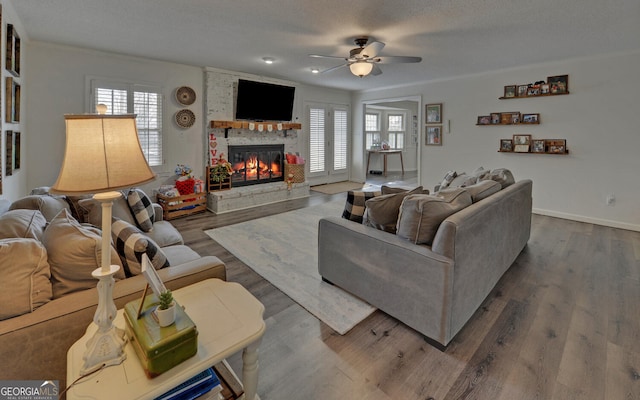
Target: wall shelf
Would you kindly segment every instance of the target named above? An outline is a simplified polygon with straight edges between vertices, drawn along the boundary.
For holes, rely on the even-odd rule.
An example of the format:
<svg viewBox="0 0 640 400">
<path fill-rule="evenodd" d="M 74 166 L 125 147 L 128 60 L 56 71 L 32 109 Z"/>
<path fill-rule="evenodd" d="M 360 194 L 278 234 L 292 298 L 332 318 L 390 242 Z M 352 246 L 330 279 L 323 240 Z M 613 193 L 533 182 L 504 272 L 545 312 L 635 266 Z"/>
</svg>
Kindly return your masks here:
<svg viewBox="0 0 640 400">
<path fill-rule="evenodd" d="M 269 121 L 258 122 L 242 121 L 234 121 L 212 120 L 209 125 L 213 129 L 225 129 L 225 138 L 227 138 L 229 129 L 249 129 L 250 124 L 254 124 L 256 132 L 261 125 L 263 129 L 262 133 L 269 133 L 275 131 L 283 131 L 286 138 L 287 135 L 287 131 L 293 129 L 297 130 L 302 129 L 302 125 L 299 123 L 279 122 Z M 280 124 L 282 129 L 278 129 Z M 270 126 L 271 131 L 268 130 Z"/>
</svg>

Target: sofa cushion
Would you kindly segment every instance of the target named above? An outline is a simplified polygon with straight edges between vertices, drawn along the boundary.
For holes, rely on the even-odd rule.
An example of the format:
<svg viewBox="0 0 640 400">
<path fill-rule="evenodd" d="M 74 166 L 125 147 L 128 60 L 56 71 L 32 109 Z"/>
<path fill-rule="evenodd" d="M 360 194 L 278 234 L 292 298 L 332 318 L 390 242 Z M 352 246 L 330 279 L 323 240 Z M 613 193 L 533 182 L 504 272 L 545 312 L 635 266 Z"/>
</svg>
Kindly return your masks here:
<svg viewBox="0 0 640 400">
<path fill-rule="evenodd" d="M 405 190 L 401 192 L 393 193 L 374 197 L 365 202 L 365 212 L 363 218 L 363 224 L 381 230 L 392 233 L 396 233 L 396 226 L 400 207 L 405 197 L 411 194 L 419 194 L 423 192 L 422 185 L 410 191 Z"/>
<path fill-rule="evenodd" d="M 51 221 L 62 209 L 69 209 L 66 201 L 63 196 L 39 195 L 29 195 L 13 202 L 10 207 L 9 210 L 21 209 L 39 210 L 43 215 L 47 221 Z"/>
<path fill-rule="evenodd" d="M 510 170 L 503 168 L 499 168 L 497 169 L 493 169 L 489 174 L 482 178 L 482 180 L 493 180 L 501 184 L 502 189 L 503 189 L 515 183 L 514 177 Z"/>
<path fill-rule="evenodd" d="M 406 196 L 403 201 L 401 206 L 397 224 L 397 235 L 416 244 L 424 244 L 431 245 L 434 237 L 441 222 L 454 213 L 472 204 L 470 193 L 463 189 L 456 189 L 445 193 L 439 192 L 438 196 L 432 195 L 423 195 L 417 194 Z"/>
<path fill-rule="evenodd" d="M 125 221 L 115 219 L 112 225 L 112 236 L 118 253 L 122 262 L 125 272 L 128 277 L 141 274 L 142 255 L 146 253 L 155 269 L 159 269 L 169 267 L 169 262 L 166 256 L 159 246 L 150 238 L 133 225 Z"/>
<path fill-rule="evenodd" d="M 82 225 L 73 218 L 65 207 L 50 223 L 43 233 L 42 242 L 47 250 L 49 263 L 51 270 L 53 290 L 53 297 L 57 298 L 69 293 L 96 287 L 97 281 L 91 274 L 93 270 L 101 267 L 102 247 L 101 234 L 98 229 Z M 111 265 L 122 266 L 115 249 L 111 246 Z M 113 276 L 117 279 L 125 278 L 122 268 Z"/>
<path fill-rule="evenodd" d="M 85 195 L 65 195 L 64 197 L 68 205 L 72 215 L 78 222 L 83 223 L 88 223 L 88 212 L 85 208 L 81 207 L 79 203 L 82 200 L 89 199 L 93 196 L 89 194 Z"/>
<path fill-rule="evenodd" d="M 382 191 L 348 191 L 347 198 L 344 210 L 342 216 L 344 218 L 358 223 L 362 223 L 363 217 L 365 210 L 365 204 L 366 200 L 373 198 L 382 194 Z"/>
<path fill-rule="evenodd" d="M 473 185 L 468 186 L 464 188 L 471 196 L 472 202 L 475 203 L 496 193 L 500 191 L 502 187 L 498 182 L 491 180 L 485 180 L 477 183 Z"/>
<path fill-rule="evenodd" d="M 127 202 L 133 215 L 138 227 L 145 232 L 151 231 L 153 227 L 154 217 L 154 208 L 151 199 L 140 189 L 130 189 L 127 195 Z"/>
<path fill-rule="evenodd" d="M 83 199 L 78 202 L 80 206 L 84 209 L 87 215 L 87 219 L 86 222 L 96 226 L 101 226 L 102 222 L 102 207 L 100 202 L 92 198 Z M 119 219 L 123 220 L 135 225 L 136 222 L 130 209 L 126 199 L 122 196 L 113 201 L 112 210 L 112 216 Z"/>
<path fill-rule="evenodd" d="M 29 238 L 0 239 L 0 274 L 2 278 L 0 282 L 0 320 L 9 318 L 33 311 L 40 306 L 52 300 L 52 288 L 50 278 L 50 267 L 47 260 L 47 251 L 37 240 Z"/>
<path fill-rule="evenodd" d="M 40 211 L 36 210 L 22 209 L 14 209 L 0 216 L 0 239 L 11 238 L 31 238 L 40 240 L 44 231 L 47 221 Z"/>
</svg>

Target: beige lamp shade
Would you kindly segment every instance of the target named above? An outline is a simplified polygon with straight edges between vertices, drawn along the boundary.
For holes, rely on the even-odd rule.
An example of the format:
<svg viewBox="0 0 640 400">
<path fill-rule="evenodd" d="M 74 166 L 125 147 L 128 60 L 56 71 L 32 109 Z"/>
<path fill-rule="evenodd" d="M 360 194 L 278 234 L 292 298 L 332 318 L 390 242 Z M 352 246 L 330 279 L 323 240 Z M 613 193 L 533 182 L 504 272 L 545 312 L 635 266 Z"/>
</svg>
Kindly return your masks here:
<svg viewBox="0 0 640 400">
<path fill-rule="evenodd" d="M 130 187 L 151 181 L 156 178 L 144 156 L 139 142 L 135 120 L 135 115 L 130 114 L 124 115 L 65 115 L 66 129 L 66 146 L 64 158 L 58 178 L 50 191 L 68 194 L 80 194 L 97 193 Z"/>
<path fill-rule="evenodd" d="M 359 61 L 361 62 L 356 62 L 349 65 L 350 71 L 355 75 L 361 77 L 363 77 L 367 75 L 371 72 L 373 68 L 373 64 L 367 62 Z"/>
</svg>

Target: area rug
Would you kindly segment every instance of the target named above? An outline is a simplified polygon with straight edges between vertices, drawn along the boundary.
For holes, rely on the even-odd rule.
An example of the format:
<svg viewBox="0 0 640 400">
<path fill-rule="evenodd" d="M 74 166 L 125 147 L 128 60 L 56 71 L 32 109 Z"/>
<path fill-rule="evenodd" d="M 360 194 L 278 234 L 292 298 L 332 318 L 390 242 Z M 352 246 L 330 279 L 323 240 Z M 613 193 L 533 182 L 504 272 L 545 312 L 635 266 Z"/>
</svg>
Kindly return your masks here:
<svg viewBox="0 0 640 400">
<path fill-rule="evenodd" d="M 344 192 L 351 190 L 363 190 L 363 187 L 367 187 L 368 185 L 360 183 L 349 181 L 327 184 L 312 186 L 310 188 L 311 190 L 326 194 L 336 194 Z"/>
<path fill-rule="evenodd" d="M 375 308 L 344 291 L 322 281 L 317 269 L 317 232 L 318 222 L 321 217 L 333 215 L 341 216 L 345 200 L 340 200 L 241 223 L 205 231 L 210 237 L 308 311 L 340 334 L 344 334 L 373 312 Z"/>
</svg>

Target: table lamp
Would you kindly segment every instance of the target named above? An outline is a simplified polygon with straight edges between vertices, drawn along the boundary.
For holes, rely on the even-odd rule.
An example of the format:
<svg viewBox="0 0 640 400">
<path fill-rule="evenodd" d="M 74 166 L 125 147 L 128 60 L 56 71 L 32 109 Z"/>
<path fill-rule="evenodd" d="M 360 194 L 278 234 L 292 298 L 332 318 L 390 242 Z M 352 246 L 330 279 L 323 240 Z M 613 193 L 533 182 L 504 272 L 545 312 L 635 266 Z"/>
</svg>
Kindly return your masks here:
<svg viewBox="0 0 640 400">
<path fill-rule="evenodd" d="M 94 270 L 91 275 L 98 280 L 98 304 L 93 321 L 99 328 L 89 341 L 83 358 L 84 362 L 81 374 L 90 373 L 104 366 L 116 365 L 125 360 L 123 332 L 115 327 L 113 323 L 117 311 L 113 298 L 114 275 L 119 269 L 119 265 L 111 265 L 111 225 L 113 201 L 120 197 L 121 193 L 116 190 L 130 187 L 151 181 L 156 178 L 146 161 L 139 142 L 134 114 L 114 115 L 105 115 L 107 107 L 103 105 L 97 105 L 99 114 L 65 115 L 66 131 L 66 147 L 63 162 L 57 180 L 51 189 L 52 193 L 75 195 L 86 194 L 94 194 L 93 198 L 101 203 L 102 217 L 101 267 Z"/>
</svg>

